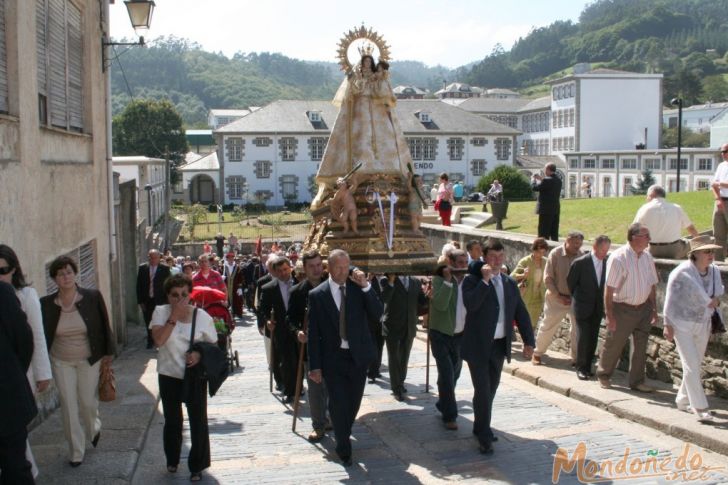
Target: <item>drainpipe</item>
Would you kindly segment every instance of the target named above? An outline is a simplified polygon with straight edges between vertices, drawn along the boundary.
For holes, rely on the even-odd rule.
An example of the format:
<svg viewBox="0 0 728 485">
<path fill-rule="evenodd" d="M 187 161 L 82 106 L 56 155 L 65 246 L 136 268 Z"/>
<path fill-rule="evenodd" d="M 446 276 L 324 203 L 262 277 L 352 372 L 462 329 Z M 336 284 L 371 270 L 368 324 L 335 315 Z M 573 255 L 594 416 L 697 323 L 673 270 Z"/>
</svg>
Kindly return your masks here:
<svg viewBox="0 0 728 485">
<path fill-rule="evenodd" d="M 106 116 L 106 156 L 107 172 L 108 194 L 108 213 L 109 235 L 109 260 L 114 262 L 117 258 L 116 237 L 116 230 L 114 208 L 114 190 L 113 177 L 112 144 L 112 113 L 110 72 L 103 64 L 103 58 L 109 59 L 109 46 L 102 46 L 106 54 L 102 58 L 102 70 L 104 77 L 105 88 Z M 103 6 L 104 32 L 104 41 L 109 43 L 110 39 L 109 31 L 110 27 L 109 0 L 103 0 Z"/>
</svg>

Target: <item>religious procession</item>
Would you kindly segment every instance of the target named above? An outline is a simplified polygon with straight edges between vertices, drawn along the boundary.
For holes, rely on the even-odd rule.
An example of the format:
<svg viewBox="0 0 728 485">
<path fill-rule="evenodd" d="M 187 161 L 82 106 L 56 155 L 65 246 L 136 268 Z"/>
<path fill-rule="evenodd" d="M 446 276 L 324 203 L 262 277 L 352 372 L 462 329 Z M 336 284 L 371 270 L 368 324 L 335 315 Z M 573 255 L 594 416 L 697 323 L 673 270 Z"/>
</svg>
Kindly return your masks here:
<svg viewBox="0 0 728 485">
<path fill-rule="evenodd" d="M 589 241 L 576 229 L 559 238 L 561 183 L 552 164 L 531 180 L 537 198 L 538 236 L 531 241 L 528 255 L 511 268 L 506 261 L 508 246 L 497 238 L 447 241 L 436 248 L 421 227 L 423 209 L 433 205 L 443 226 L 449 226 L 456 193 L 445 172 L 430 194 L 413 170 L 411 156 L 394 108 L 396 102 L 389 79 L 389 47 L 377 33 L 363 27 L 350 30 L 339 43 L 339 59 L 344 76 L 333 103 L 340 109 L 316 177 L 318 191 L 310 207 L 313 221 L 302 244 L 264 243 L 260 237 L 249 253 L 233 234 L 218 237 L 195 259 L 153 249 L 138 270 L 135 294 L 147 327 L 147 348 L 156 350 L 159 392 L 164 419 L 162 443 L 166 473 L 177 473 L 182 456 L 183 436 L 190 435 L 187 462 L 191 481 L 200 481 L 214 460 L 207 414 L 208 401 L 240 367 L 241 357 L 234 348 L 237 323 L 254 317 L 269 370 L 268 388 L 291 418 L 291 431 L 308 424 L 306 439 L 313 444 L 333 437 L 337 459 L 345 467 L 354 466 L 357 450 L 351 436 L 367 385 L 387 382 L 393 401 L 407 401 L 411 350 L 419 327 L 427 332 L 427 385 L 433 383 L 443 434 L 465 426 L 456 392 L 465 361 L 472 385 L 472 449 L 484 455 L 498 454 L 499 431 L 491 425 L 504 363 L 511 361 L 514 343 L 532 366 L 550 366 L 548 351 L 565 319 L 569 322 L 570 365 L 578 378 L 605 390 L 613 388 L 613 376 L 629 341 L 627 388 L 648 395 L 656 390 L 646 383 L 648 337 L 661 312 L 665 338 L 676 343 L 683 370 L 682 383 L 674 397 L 674 406 L 693 415 L 696 424 L 722 424 L 708 405 L 700 370 L 710 335 L 726 332 L 718 310 L 724 287 L 715 256 L 722 260 L 726 245 L 725 230 L 721 242 L 699 233 L 680 207 L 667 201 L 665 190 L 657 184 L 649 188 L 646 205 L 624 227 L 627 243 L 614 250 L 606 234 Z M 88 443 L 95 449 L 102 437 L 98 400 L 106 400 L 114 349 L 106 304 L 99 292 L 77 285 L 78 265 L 64 256 L 51 263 L 48 275 L 57 285 L 57 292 L 41 299 L 27 286 L 18 257 L 10 246 L 0 245 L 0 279 L 14 288 L 2 293 L 2 322 L 18 320 L 21 309 L 27 314 L 36 351 L 24 357 L 29 401 L 53 379 L 58 387 L 70 467 L 82 467 Z M 713 186 L 718 224 L 728 227 L 723 201 L 728 200 L 728 144 L 724 146 Z M 23 437 L 18 476 L 3 465 L 3 483 L 33 483 L 26 475 L 37 471 L 30 446 Z M 658 307 L 656 289 L 659 279 L 653 257 L 683 260 L 669 275 L 663 309 Z M 488 200 L 502 199 L 502 189 L 496 180 Z M 608 331 L 599 351 L 598 344 L 603 319 Z M 311 419 L 301 419 L 302 400 Z M 682 239 L 684 229 L 693 237 Z"/>
</svg>

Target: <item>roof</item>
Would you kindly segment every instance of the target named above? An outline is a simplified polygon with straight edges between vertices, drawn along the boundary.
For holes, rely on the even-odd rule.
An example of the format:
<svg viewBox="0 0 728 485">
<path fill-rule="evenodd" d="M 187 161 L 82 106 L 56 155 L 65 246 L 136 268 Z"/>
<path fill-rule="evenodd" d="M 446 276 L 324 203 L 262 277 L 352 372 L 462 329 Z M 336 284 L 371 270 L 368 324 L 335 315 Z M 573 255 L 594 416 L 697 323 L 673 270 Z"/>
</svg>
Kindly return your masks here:
<svg viewBox="0 0 728 485">
<path fill-rule="evenodd" d="M 492 88 L 486 90 L 486 94 L 490 95 L 493 94 L 498 94 L 515 95 L 519 95 L 519 93 L 515 91 L 509 89 L 503 88 Z"/>
<path fill-rule="evenodd" d="M 400 94 L 404 93 L 408 94 L 427 95 L 428 91 L 419 88 L 415 86 L 409 85 L 399 85 L 392 89 L 394 94 Z"/>
<path fill-rule="evenodd" d="M 190 145 L 214 145 L 215 143 L 214 139 L 212 135 L 212 130 L 208 129 L 206 130 L 186 130 L 186 139 Z"/>
<path fill-rule="evenodd" d="M 631 78 L 654 79 L 662 79 L 664 74 L 652 74 L 631 72 L 613 69 L 602 68 L 598 68 L 586 72 L 575 74 L 570 74 L 557 79 L 544 81 L 544 84 L 557 84 L 572 79 L 583 78 L 587 79 L 592 78 Z"/>
<path fill-rule="evenodd" d="M 517 155 L 516 157 L 515 166 L 522 169 L 541 170 L 544 168 L 547 163 L 554 163 L 557 168 L 566 169 L 566 163 L 558 156 L 553 155 L 551 156 L 531 156 Z"/>
<path fill-rule="evenodd" d="M 184 161 L 183 165 L 197 160 L 203 157 L 202 156 L 202 155 L 192 151 L 185 153 Z"/>
<path fill-rule="evenodd" d="M 130 165 L 153 164 L 164 164 L 166 159 L 148 157 L 144 156 L 113 156 L 112 159 L 112 163 L 116 165 Z"/>
<path fill-rule="evenodd" d="M 251 109 L 211 109 L 210 114 L 214 116 L 245 116 L 251 112 Z"/>
<path fill-rule="evenodd" d="M 520 112 L 534 111 L 541 110 L 546 110 L 551 108 L 551 96 L 544 96 L 544 97 L 528 100 L 530 102 L 518 110 Z"/>
<path fill-rule="evenodd" d="M 478 88 L 474 88 L 467 84 L 463 83 L 459 83 L 455 82 L 450 84 L 439 90 L 435 94 L 451 92 L 481 93 L 483 89 Z"/>
<path fill-rule="evenodd" d="M 317 133 L 328 134 L 333 126 L 339 110 L 329 101 L 279 100 L 271 103 L 260 110 L 218 129 L 214 133 Z M 468 133 L 510 135 L 518 135 L 519 131 L 463 110 L 438 100 L 416 100 L 402 99 L 396 103 L 396 111 L 403 133 L 425 133 L 429 134 L 446 133 Z M 316 128 L 307 115 L 307 111 L 320 111 L 323 128 Z M 417 115 L 421 110 L 430 113 L 431 123 L 423 124 Z"/>
<path fill-rule="evenodd" d="M 474 113 L 515 113 L 530 102 L 532 100 L 520 98 L 467 98 L 457 105 L 459 108 Z"/>
<path fill-rule="evenodd" d="M 698 104 L 686 107 L 683 107 L 683 112 L 693 111 L 708 110 L 713 110 L 717 109 L 720 110 L 728 108 L 728 102 L 719 102 L 717 103 L 712 103 Z M 678 109 L 667 109 L 663 111 L 663 115 L 669 115 L 678 113 Z"/>
<path fill-rule="evenodd" d="M 213 152 L 205 156 L 184 164 L 177 168 L 181 171 L 212 171 L 220 169 L 220 165 L 218 159 L 217 152 Z"/>
</svg>

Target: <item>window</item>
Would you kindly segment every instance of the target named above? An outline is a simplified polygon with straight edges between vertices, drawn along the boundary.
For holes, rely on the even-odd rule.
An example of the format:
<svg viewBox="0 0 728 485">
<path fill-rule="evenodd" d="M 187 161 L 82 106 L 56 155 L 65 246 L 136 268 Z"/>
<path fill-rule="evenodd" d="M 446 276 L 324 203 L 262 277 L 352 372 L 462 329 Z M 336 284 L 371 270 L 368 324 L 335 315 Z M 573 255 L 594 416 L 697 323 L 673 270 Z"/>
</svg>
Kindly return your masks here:
<svg viewBox="0 0 728 485">
<path fill-rule="evenodd" d="M 83 96 L 82 92 L 83 62 L 83 44 L 81 18 L 81 12 L 68 0 L 36 0 L 36 37 L 39 103 L 40 123 L 72 131 L 83 132 Z"/>
<path fill-rule="evenodd" d="M 648 169 L 653 171 L 657 170 L 661 170 L 662 165 L 661 164 L 661 159 L 657 158 L 649 158 L 644 161 L 645 165 L 645 169 Z"/>
<path fill-rule="evenodd" d="M 604 169 L 615 169 L 615 160 L 613 159 L 602 159 L 601 162 L 601 168 Z"/>
<path fill-rule="evenodd" d="M 77 282 L 79 286 L 86 288 L 97 289 L 98 287 L 96 264 L 96 242 L 94 240 L 63 255 L 71 257 L 77 263 L 78 269 Z M 54 280 L 50 278 L 48 271 L 51 263 L 46 264 L 46 292 L 49 294 L 56 292 L 58 288 Z"/>
<path fill-rule="evenodd" d="M 412 160 L 422 160 L 422 138 L 407 138 L 408 143 L 411 156 Z"/>
<path fill-rule="evenodd" d="M 254 194 L 255 199 L 261 202 L 265 202 L 269 200 L 273 197 L 273 195 L 272 191 L 268 190 L 257 190 Z"/>
<path fill-rule="evenodd" d="M 8 102 L 8 92 L 7 69 L 7 48 L 5 40 L 5 17 L 5 6 L 6 2 L 4 0 L 0 2 L 0 112 L 7 113 L 9 109 Z"/>
<path fill-rule="evenodd" d="M 322 160 L 326 145 L 329 139 L 325 137 L 313 137 L 308 139 L 308 142 L 310 154 L 310 159 L 313 161 L 318 161 Z"/>
<path fill-rule="evenodd" d="M 257 137 L 253 139 L 253 145 L 257 146 L 258 147 L 267 147 L 271 145 L 272 143 L 272 139 L 268 137 Z"/>
<path fill-rule="evenodd" d="M 296 157 L 296 150 L 298 142 L 297 138 L 291 137 L 282 137 L 279 141 L 280 157 L 282 161 L 294 161 Z"/>
<path fill-rule="evenodd" d="M 511 155 L 511 140 L 507 138 L 496 138 L 495 142 L 496 160 L 509 160 Z"/>
<path fill-rule="evenodd" d="M 705 190 L 709 189 L 710 185 L 710 181 L 708 180 L 698 180 L 696 186 L 697 190 Z"/>
<path fill-rule="evenodd" d="M 238 161 L 242 161 L 243 157 L 243 150 L 244 140 L 240 137 L 230 137 L 225 140 L 228 161 L 234 162 Z"/>
<path fill-rule="evenodd" d="M 670 159 L 669 160 L 669 170 L 676 170 L 677 168 L 677 159 L 673 158 L 672 158 Z M 680 161 L 680 169 L 683 170 L 687 170 L 688 168 L 688 162 L 686 158 L 681 158 Z"/>
<path fill-rule="evenodd" d="M 637 168 L 637 159 L 635 158 L 628 158 L 626 159 L 622 159 L 621 162 L 622 169 L 632 170 L 636 170 Z"/>
<path fill-rule="evenodd" d="M 703 171 L 712 171 L 713 164 L 713 160 L 710 158 L 699 158 L 698 161 L 698 170 Z"/>
<path fill-rule="evenodd" d="M 419 112 L 419 119 L 421 123 L 430 123 L 431 121 L 430 113 L 429 112 L 421 111 L 423 112 Z"/>
<path fill-rule="evenodd" d="M 631 195 L 633 180 L 631 177 L 625 177 L 623 180 L 623 191 L 622 195 L 625 196 Z"/>
<path fill-rule="evenodd" d="M 475 137 L 471 139 L 471 144 L 476 147 L 483 147 L 483 146 L 487 145 L 488 141 L 486 138 L 482 137 Z"/>
<path fill-rule="evenodd" d="M 572 169 L 578 169 L 579 167 L 579 161 L 577 158 L 573 158 L 569 160 L 569 168 Z"/>
<path fill-rule="evenodd" d="M 436 138 L 424 138 L 421 143 L 422 147 L 422 160 L 435 160 L 437 155 L 437 145 L 438 143 Z"/>
<path fill-rule="evenodd" d="M 242 200 L 244 192 L 245 178 L 242 176 L 226 176 L 226 182 L 228 194 L 229 199 L 234 200 Z"/>
<path fill-rule="evenodd" d="M 487 161 L 482 159 L 478 160 L 471 160 L 471 171 L 473 176 L 481 176 L 485 174 L 487 170 Z"/>
<path fill-rule="evenodd" d="M 271 172 L 271 161 L 255 161 L 255 170 L 256 178 L 270 178 Z"/>
<path fill-rule="evenodd" d="M 461 138 L 450 138 L 447 140 L 448 154 L 449 160 L 453 161 L 456 160 L 462 160 L 464 148 L 464 140 Z"/>
<path fill-rule="evenodd" d="M 584 159 L 584 169 L 595 169 L 596 167 L 596 160 L 594 159 Z"/>
<path fill-rule="evenodd" d="M 316 122 L 316 123 L 321 121 L 321 112 L 319 111 L 309 111 L 308 114 L 309 120 L 312 122 Z"/>
</svg>

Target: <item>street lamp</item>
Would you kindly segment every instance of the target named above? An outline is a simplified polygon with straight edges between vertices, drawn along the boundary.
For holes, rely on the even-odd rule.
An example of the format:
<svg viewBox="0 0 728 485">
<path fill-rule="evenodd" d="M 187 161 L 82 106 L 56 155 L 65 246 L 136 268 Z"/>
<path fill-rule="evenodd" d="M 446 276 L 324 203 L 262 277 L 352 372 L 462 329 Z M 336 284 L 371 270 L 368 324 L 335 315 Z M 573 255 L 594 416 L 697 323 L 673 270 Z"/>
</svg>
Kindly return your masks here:
<svg viewBox="0 0 728 485">
<path fill-rule="evenodd" d="M 677 142 L 677 169 L 676 192 L 680 192 L 680 181 L 681 159 L 681 145 L 682 123 L 682 119 L 683 99 L 679 97 L 671 99 L 671 105 L 678 107 L 678 129 L 677 133 L 678 137 Z"/>
<path fill-rule="evenodd" d="M 152 185 L 150 184 L 146 184 L 144 188 L 146 192 L 147 196 L 148 214 L 148 226 L 152 226 L 152 204 L 151 197 Z"/>
<path fill-rule="evenodd" d="M 128 14 L 132 25 L 139 38 L 138 42 L 111 42 L 106 34 L 102 39 L 102 67 L 105 72 L 107 67 L 107 63 L 109 59 L 106 47 L 111 46 L 145 46 L 144 36 L 139 33 L 145 33 L 150 27 L 152 16 L 156 3 L 152 0 L 128 0 L 124 2 L 127 8 Z"/>
</svg>

